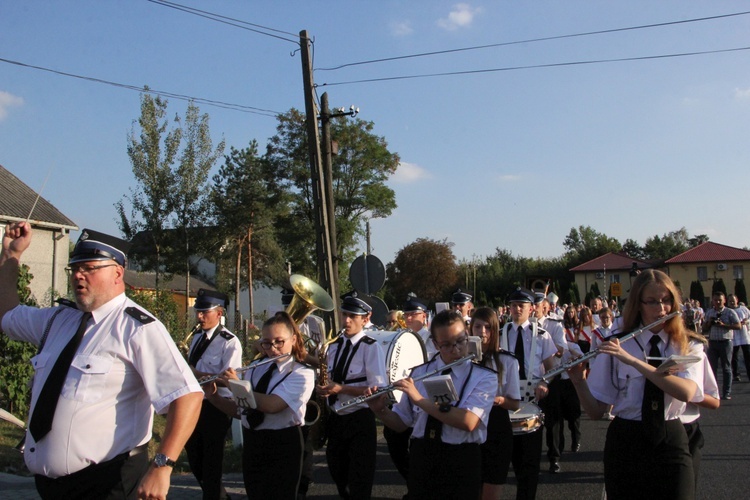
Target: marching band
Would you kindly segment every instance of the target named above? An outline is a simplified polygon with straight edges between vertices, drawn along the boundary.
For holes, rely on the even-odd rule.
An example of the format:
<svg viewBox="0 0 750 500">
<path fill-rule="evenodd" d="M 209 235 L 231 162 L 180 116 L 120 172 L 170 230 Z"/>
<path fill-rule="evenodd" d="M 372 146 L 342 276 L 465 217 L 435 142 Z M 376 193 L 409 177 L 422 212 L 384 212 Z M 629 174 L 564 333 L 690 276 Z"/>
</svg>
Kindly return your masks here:
<svg viewBox="0 0 750 500">
<path fill-rule="evenodd" d="M 375 475 L 378 419 L 382 424 L 394 462 L 407 482 L 409 498 L 498 498 L 512 465 L 516 479 L 516 499 L 533 499 L 536 495 L 545 424 L 551 472 L 559 472 L 559 449 L 564 406 L 572 401 L 595 419 L 612 413 L 604 453 L 606 498 L 694 498 L 702 442 L 698 409 L 719 407 L 719 390 L 704 353 L 703 338 L 684 327 L 680 292 L 667 275 L 650 269 L 637 275 L 621 317 L 597 303 L 596 318 L 589 309 L 551 309 L 558 296 L 517 288 L 508 295 L 509 317 L 500 317 L 492 307 L 474 308 L 472 295 L 458 289 L 450 298 L 451 307 L 431 317 L 427 305 L 412 293 L 389 321 L 396 333 L 369 331 L 372 304 L 353 291 L 341 297 L 341 333 L 332 339 L 319 332 L 313 343 L 299 328 L 314 309 L 333 310 L 333 301 L 316 289 L 312 305 L 296 306 L 266 319 L 255 347 L 260 357 L 243 368 L 239 340 L 220 323 L 229 298 L 217 291 L 200 290 L 195 305 L 198 321 L 185 360 L 160 323 L 124 296 L 122 282 L 125 251 L 120 241 L 86 229 L 69 260 L 76 288 L 76 304 L 37 310 L 18 305 L 15 295 L 0 291 L 0 326 L 10 337 L 38 344 L 40 353 L 32 360 L 40 376 L 35 379 L 25 458 L 43 498 L 132 498 L 165 498 L 175 457 L 184 446 L 205 498 L 228 498 L 221 484 L 223 445 L 232 419 L 240 419 L 243 439 L 242 472 L 248 497 L 299 499 L 308 432 L 308 408 L 324 414 L 322 433 L 328 467 L 341 498 L 370 499 Z M 12 285 L 19 257 L 31 240 L 30 225 L 18 222 L 6 229 L 0 261 L 0 285 Z M 150 465 L 144 451 L 151 436 L 152 406 L 168 414 L 168 426 L 157 454 Z M 573 452 L 579 448 L 580 432 L 573 423 Z M 74 381 L 53 389 L 48 381 L 55 378 Z M 90 424 L 105 417 L 111 428 Z M 87 431 L 97 437 L 96 445 L 87 439 Z M 112 401 L 105 411 L 98 401 Z"/>
</svg>

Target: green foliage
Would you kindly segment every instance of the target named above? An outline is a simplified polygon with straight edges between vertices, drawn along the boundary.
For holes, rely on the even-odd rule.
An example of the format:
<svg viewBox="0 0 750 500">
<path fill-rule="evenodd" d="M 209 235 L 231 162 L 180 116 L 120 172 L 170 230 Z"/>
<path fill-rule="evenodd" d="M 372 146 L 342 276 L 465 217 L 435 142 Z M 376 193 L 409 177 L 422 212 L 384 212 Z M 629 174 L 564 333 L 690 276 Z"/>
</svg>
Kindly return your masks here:
<svg viewBox="0 0 750 500">
<path fill-rule="evenodd" d="M 738 297 L 738 301 L 747 304 L 747 294 L 743 279 L 737 279 L 735 281 L 734 294 Z"/>
<path fill-rule="evenodd" d="M 135 290 L 127 289 L 126 295 L 153 315 L 164 324 L 173 339 L 177 343 L 181 342 L 189 328 L 184 318 L 179 317 L 177 306 L 174 301 L 171 292 L 164 290 L 151 291 Z"/>
<path fill-rule="evenodd" d="M 727 292 L 726 286 L 723 280 L 724 279 L 719 278 L 714 280 L 712 286 L 712 295 L 718 292 L 722 292 L 726 296 Z"/>
<path fill-rule="evenodd" d="M 405 246 L 398 252 L 393 263 L 388 264 L 386 269 L 388 288 L 385 299 L 390 308 L 400 308 L 409 293 L 413 292 L 431 308 L 434 303 L 448 300 L 451 292 L 459 283 L 458 267 L 452 249 L 453 244 L 446 241 L 439 241 L 426 238 L 419 238 L 415 242 Z"/>
<path fill-rule="evenodd" d="M 700 281 L 696 280 L 691 282 L 690 292 L 689 299 L 697 300 L 701 305 L 705 304 L 706 299 L 703 287 Z"/>
<path fill-rule="evenodd" d="M 28 383 L 33 375 L 33 369 L 29 359 L 36 355 L 37 347 L 29 343 L 10 340 L 4 333 L 0 338 L 0 399 L 0 406 L 21 419 L 25 419 L 28 410 L 30 391 Z M 21 304 L 36 307 L 36 301 L 31 293 L 30 286 L 33 277 L 27 265 L 22 264 L 19 269 L 17 288 Z"/>
<path fill-rule="evenodd" d="M 367 219 L 373 217 L 386 217 L 396 208 L 395 192 L 385 185 L 385 181 L 395 172 L 399 162 L 398 155 L 389 151 L 385 139 L 373 133 L 374 123 L 358 119 L 336 118 L 331 121 L 331 137 L 339 144 L 339 154 L 332 158 L 332 180 L 336 222 L 337 257 L 339 261 L 339 276 L 346 276 L 349 265 L 356 255 L 354 248 L 359 236 L 364 234 Z M 295 109 L 278 116 L 277 134 L 269 140 L 266 157 L 285 181 L 289 182 L 291 189 L 290 212 L 282 217 L 277 225 L 279 237 L 288 259 L 293 265 L 296 272 L 316 276 L 315 237 L 312 182 L 308 156 L 305 116 Z"/>
<path fill-rule="evenodd" d="M 617 239 L 609 237 L 602 233 L 598 232 L 589 226 L 579 226 L 578 229 L 572 228 L 563 243 L 569 263 L 570 268 L 610 252 L 616 252 L 620 251 L 622 247 Z"/>
</svg>

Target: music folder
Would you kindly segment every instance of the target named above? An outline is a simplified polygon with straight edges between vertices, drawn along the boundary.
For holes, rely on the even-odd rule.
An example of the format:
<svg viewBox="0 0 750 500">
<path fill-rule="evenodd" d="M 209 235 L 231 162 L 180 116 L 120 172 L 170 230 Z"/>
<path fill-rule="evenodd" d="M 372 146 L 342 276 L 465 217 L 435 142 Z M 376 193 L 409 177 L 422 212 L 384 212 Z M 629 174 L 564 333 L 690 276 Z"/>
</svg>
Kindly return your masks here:
<svg viewBox="0 0 750 500">
<path fill-rule="evenodd" d="M 247 409 L 255 409 L 257 406 L 250 381 L 246 380 L 241 380 L 229 379 L 229 388 L 232 393 L 233 399 L 240 408 Z"/>
<path fill-rule="evenodd" d="M 682 372 L 692 365 L 702 360 L 702 357 L 698 356 L 692 356 L 674 355 L 674 354 L 668 357 L 646 357 L 647 361 L 656 360 L 663 362 L 656 368 L 658 372 L 663 373 L 670 371 Z"/>
<path fill-rule="evenodd" d="M 424 380 L 423 384 L 427 393 L 428 398 L 437 404 L 444 404 L 454 402 L 458 400 L 458 395 L 450 375 L 438 375 Z"/>
</svg>

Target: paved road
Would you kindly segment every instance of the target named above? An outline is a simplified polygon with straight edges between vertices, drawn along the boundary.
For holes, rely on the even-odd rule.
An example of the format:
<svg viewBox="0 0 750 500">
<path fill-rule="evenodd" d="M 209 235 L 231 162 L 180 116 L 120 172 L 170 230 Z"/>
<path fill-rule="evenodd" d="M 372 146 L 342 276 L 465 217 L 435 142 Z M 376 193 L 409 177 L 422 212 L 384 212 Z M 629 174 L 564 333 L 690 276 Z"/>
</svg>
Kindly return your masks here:
<svg viewBox="0 0 750 500">
<path fill-rule="evenodd" d="M 706 439 L 701 470 L 698 498 L 746 498 L 749 492 L 743 480 L 747 477 L 750 464 L 750 382 L 735 384 L 732 401 L 722 401 L 722 407 L 716 411 L 704 411 L 701 425 Z M 602 453 L 607 421 L 591 421 L 584 418 L 582 422 L 583 437 L 581 451 L 577 453 L 565 453 L 561 463 L 563 470 L 561 474 L 546 473 L 546 458 L 542 460 L 542 471 L 537 498 L 541 500 L 555 500 L 573 498 L 580 500 L 601 498 L 603 483 Z M 400 499 L 405 492 L 403 481 L 391 464 L 385 446 L 382 442 L 378 451 L 378 467 L 373 499 Z M 0 499 L 19 500 L 38 499 L 31 479 L 0 473 Z M 315 458 L 315 482 L 311 487 L 308 497 L 317 499 L 336 498 L 336 491 L 326 467 L 324 452 L 317 452 Z M 179 500 L 200 500 L 200 491 L 192 475 L 175 475 L 173 479 L 173 485 L 168 498 Z M 225 477 L 225 484 L 233 499 L 245 499 L 241 475 L 228 473 Z M 514 478 L 511 470 L 510 484 L 504 488 L 502 499 L 511 499 L 515 497 Z"/>
</svg>

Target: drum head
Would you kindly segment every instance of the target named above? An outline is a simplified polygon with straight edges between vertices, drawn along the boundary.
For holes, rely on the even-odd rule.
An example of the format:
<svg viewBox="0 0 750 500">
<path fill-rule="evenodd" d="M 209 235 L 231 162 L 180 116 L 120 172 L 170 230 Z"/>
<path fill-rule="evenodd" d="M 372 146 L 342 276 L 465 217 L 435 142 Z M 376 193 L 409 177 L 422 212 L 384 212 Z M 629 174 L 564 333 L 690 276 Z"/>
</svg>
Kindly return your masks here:
<svg viewBox="0 0 750 500">
<path fill-rule="evenodd" d="M 409 329 L 399 331 L 368 331 L 367 335 L 376 339 L 383 349 L 385 354 L 386 370 L 388 377 L 388 382 L 391 383 L 409 376 L 411 369 L 416 366 L 423 364 L 426 360 L 426 353 L 424 345 L 420 337 Z M 404 394 L 400 391 L 393 391 L 393 397 L 398 402 Z"/>
</svg>

